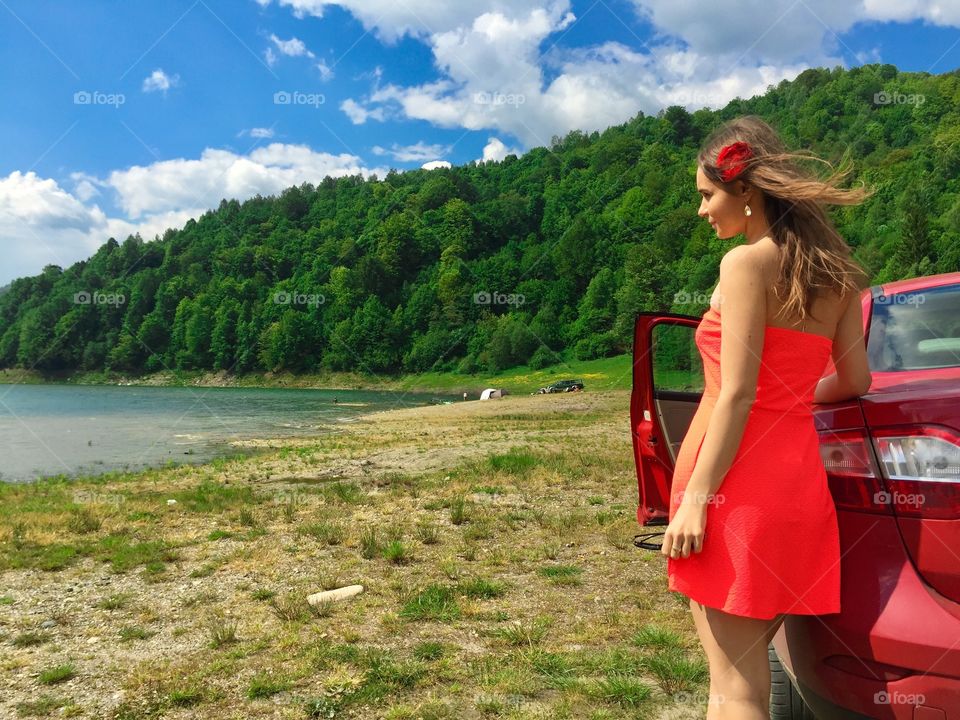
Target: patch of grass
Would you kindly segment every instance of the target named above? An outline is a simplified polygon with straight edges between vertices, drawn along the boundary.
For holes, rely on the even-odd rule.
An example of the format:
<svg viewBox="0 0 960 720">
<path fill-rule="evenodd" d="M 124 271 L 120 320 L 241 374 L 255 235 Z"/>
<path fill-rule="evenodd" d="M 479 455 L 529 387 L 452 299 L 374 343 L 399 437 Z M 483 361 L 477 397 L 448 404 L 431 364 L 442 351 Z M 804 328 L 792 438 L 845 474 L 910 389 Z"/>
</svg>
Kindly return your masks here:
<svg viewBox="0 0 960 720">
<path fill-rule="evenodd" d="M 522 479 L 527 478 L 531 471 L 536 467 L 543 464 L 543 460 L 536 455 L 523 448 L 516 447 L 503 454 L 498 454 L 488 457 L 487 463 L 490 470 L 515 476 Z"/>
<path fill-rule="evenodd" d="M 54 544 L 46 546 L 41 546 L 38 551 L 36 557 L 36 561 L 33 566 L 46 571 L 55 571 L 60 570 L 72 564 L 80 554 L 77 547 L 72 545 L 60 544 Z"/>
<path fill-rule="evenodd" d="M 528 656 L 531 667 L 544 678 L 547 685 L 558 690 L 570 688 L 576 683 L 576 668 L 564 653 L 545 651 L 539 648 L 535 648 L 530 651 Z"/>
<path fill-rule="evenodd" d="M 456 581 L 462 577 L 463 573 L 459 563 L 453 557 L 448 557 L 440 562 L 440 569 L 448 579 Z"/>
<path fill-rule="evenodd" d="M 680 635 L 675 631 L 650 624 L 647 624 L 640 628 L 633 636 L 632 641 L 636 646 L 647 648 L 667 648 L 671 647 L 678 648 L 682 647 L 683 641 Z"/>
<path fill-rule="evenodd" d="M 454 497 L 450 502 L 449 508 L 450 512 L 450 520 L 455 525 L 461 525 L 469 519 L 468 504 L 465 496 L 461 494 Z"/>
<path fill-rule="evenodd" d="M 532 648 L 543 640 L 551 624 L 550 618 L 537 618 L 526 625 L 519 620 L 505 627 L 496 629 L 494 635 L 505 641 L 510 645 L 517 647 L 525 646 Z"/>
<path fill-rule="evenodd" d="M 336 605 L 336 601 L 327 599 L 310 605 L 312 609 L 313 614 L 318 617 L 328 617 L 332 615 Z"/>
<path fill-rule="evenodd" d="M 292 523 L 296 520 L 298 511 L 302 503 L 300 502 L 298 494 L 291 494 L 283 505 L 283 516 L 287 523 Z"/>
<path fill-rule="evenodd" d="M 295 592 L 291 592 L 279 597 L 274 597 L 269 600 L 270 605 L 276 617 L 282 621 L 287 622 L 303 622 L 308 620 L 313 616 L 317 614 L 317 609 L 309 603 L 303 595 Z"/>
<path fill-rule="evenodd" d="M 139 542 L 124 532 L 119 532 L 108 535 L 100 540 L 97 554 L 99 558 L 110 563 L 114 572 L 122 573 L 141 565 L 171 562 L 177 559 L 176 548 L 161 540 Z"/>
<path fill-rule="evenodd" d="M 228 618 L 222 615 L 215 614 L 208 618 L 206 625 L 208 633 L 210 637 L 210 647 L 217 649 L 230 644 L 238 643 L 237 632 L 238 622 L 232 618 Z"/>
<path fill-rule="evenodd" d="M 14 605 L 14 598 L 8 595 L 0 596 L 0 605 Z"/>
<path fill-rule="evenodd" d="M 596 698 L 625 707 L 638 707 L 651 698 L 652 688 L 633 676 L 622 674 L 612 674 L 604 678 L 595 681 L 592 686 L 588 686 L 588 693 Z"/>
<path fill-rule="evenodd" d="M 43 717 L 51 715 L 55 709 L 59 709 L 71 703 L 70 699 L 57 697 L 44 694 L 39 698 L 35 700 L 21 702 L 16 705 L 19 717 Z"/>
<path fill-rule="evenodd" d="M 277 593 L 272 590 L 264 588 L 256 588 L 251 594 L 254 599 L 260 601 L 264 601 L 269 600 L 276 597 Z"/>
<path fill-rule="evenodd" d="M 401 540 L 393 540 L 386 545 L 383 550 L 383 555 L 390 563 L 398 565 L 408 564 L 413 560 L 409 550 Z"/>
<path fill-rule="evenodd" d="M 461 556 L 466 560 L 472 562 L 476 560 L 477 555 L 479 548 L 477 543 L 473 540 L 469 540 L 464 543 L 461 549 Z"/>
<path fill-rule="evenodd" d="M 94 511 L 87 507 L 80 507 L 74 509 L 71 513 L 66 525 L 70 531 L 79 534 L 86 534 L 95 532 L 101 529 L 103 521 Z"/>
<path fill-rule="evenodd" d="M 209 533 L 207 537 L 208 540 L 213 541 L 234 537 L 234 533 L 222 529 L 218 529 Z"/>
<path fill-rule="evenodd" d="M 402 690 L 414 688 L 426 675 L 429 669 L 424 663 L 417 661 L 396 661 L 388 653 L 379 653 L 371 657 L 366 673 L 367 680 L 384 683 L 395 689 Z"/>
<path fill-rule="evenodd" d="M 595 520 L 598 526 L 603 527 L 617 521 L 620 517 L 622 513 L 618 510 L 614 510 L 601 510 L 596 513 Z"/>
<path fill-rule="evenodd" d="M 198 704 L 203 701 L 203 691 L 201 687 L 197 685 L 189 685 L 189 686 L 171 691 L 167 696 L 167 700 L 173 707 L 189 707 Z"/>
<path fill-rule="evenodd" d="M 432 584 L 406 602 L 400 611 L 399 616 L 409 620 L 437 620 L 443 622 L 448 622 L 458 619 L 461 615 L 461 611 L 457 603 L 454 590 L 448 587 Z"/>
<path fill-rule="evenodd" d="M 345 531 L 344 526 L 339 523 L 332 523 L 324 521 L 299 527 L 297 531 L 298 535 L 302 536 L 306 535 L 314 538 L 328 545 L 339 545 L 343 542 Z"/>
<path fill-rule="evenodd" d="M 481 578 L 473 578 L 473 579 L 459 583 L 457 587 L 457 591 L 469 597 L 486 599 L 498 597 L 502 596 L 505 592 L 505 586 L 501 583 L 491 582 Z"/>
<path fill-rule="evenodd" d="M 360 543 L 361 556 L 365 559 L 369 560 L 379 555 L 381 551 L 381 545 L 379 541 L 376 528 L 372 527 L 366 527 L 361 530 Z"/>
<path fill-rule="evenodd" d="M 689 691 L 709 680 L 709 671 L 707 665 L 703 659 L 699 657 L 692 659 L 679 649 L 673 648 L 668 648 L 656 654 L 641 661 L 642 666 L 657 678 L 658 683 L 663 691 L 669 695 L 682 691 Z"/>
<path fill-rule="evenodd" d="M 582 568 L 570 565 L 556 565 L 537 569 L 538 574 L 549 579 L 553 583 L 559 585 L 581 585 L 581 580 L 579 576 L 583 573 Z"/>
<path fill-rule="evenodd" d="M 124 626 L 119 632 L 119 634 L 121 641 L 126 642 L 137 640 L 144 640 L 148 639 L 156 634 L 155 632 L 136 626 Z"/>
<path fill-rule="evenodd" d="M 360 504 L 366 497 L 365 491 L 355 482 L 336 482 L 323 487 L 323 496 L 329 502 L 335 502 L 343 504 L 352 505 Z"/>
<path fill-rule="evenodd" d="M 198 568 L 196 568 L 189 573 L 189 577 L 194 578 L 198 578 L 207 577 L 213 575 L 218 567 L 216 563 L 208 563 Z"/>
<path fill-rule="evenodd" d="M 239 536 L 241 540 L 248 541 L 253 540 L 259 537 L 264 536 L 268 534 L 268 530 L 265 527 L 259 526 L 258 527 L 254 527 L 249 530 L 241 536 Z"/>
<path fill-rule="evenodd" d="M 416 531 L 418 539 L 424 544 L 427 545 L 437 544 L 439 541 L 439 529 L 435 524 L 429 521 L 422 521 L 417 524 Z"/>
<path fill-rule="evenodd" d="M 562 543 L 559 541 L 548 541 L 541 546 L 541 551 L 545 559 L 554 560 L 554 561 L 558 558 L 562 551 Z"/>
<path fill-rule="evenodd" d="M 184 509 L 191 512 L 208 514 L 219 513 L 239 506 L 256 503 L 252 488 L 248 486 L 235 487 L 204 479 L 195 487 L 185 490 L 175 492 L 167 497 L 177 500 L 177 507 Z"/>
<path fill-rule="evenodd" d="M 330 590 L 342 587 L 344 586 L 341 573 L 336 569 L 323 572 L 319 574 L 318 583 L 322 590 Z"/>
<path fill-rule="evenodd" d="M 256 517 L 250 508 L 244 507 L 240 509 L 238 516 L 238 523 L 244 526 L 254 528 L 258 526 L 258 522 Z"/>
<path fill-rule="evenodd" d="M 443 643 L 433 641 L 424 641 L 414 646 L 412 650 L 412 654 L 415 659 L 426 661 L 432 661 L 443 657 L 445 650 Z"/>
<path fill-rule="evenodd" d="M 37 678 L 39 683 L 49 685 L 64 682 L 76 676 L 76 667 L 71 663 L 67 663 L 42 670 Z"/>
<path fill-rule="evenodd" d="M 260 673 L 252 678 L 246 695 L 250 699 L 266 698 L 287 690 L 291 685 L 290 681 L 270 674 Z"/>
<path fill-rule="evenodd" d="M 107 610 L 114 610 L 121 609 L 127 606 L 132 595 L 131 593 L 124 592 L 122 593 L 116 593 L 100 600 L 95 606 Z"/>
<path fill-rule="evenodd" d="M 484 517 L 474 522 L 471 522 L 470 526 L 464 530 L 463 535 L 464 539 L 469 540 L 480 540 L 489 539 L 494 536 L 493 523 L 489 518 Z"/>
<path fill-rule="evenodd" d="M 406 535 L 406 530 L 405 525 L 401 522 L 394 521 L 388 524 L 385 529 L 385 539 L 388 541 L 400 541 L 404 539 Z"/>
<path fill-rule="evenodd" d="M 28 631 L 15 636 L 12 642 L 13 646 L 21 648 L 38 646 L 50 640 L 46 634 L 32 631 Z"/>
</svg>

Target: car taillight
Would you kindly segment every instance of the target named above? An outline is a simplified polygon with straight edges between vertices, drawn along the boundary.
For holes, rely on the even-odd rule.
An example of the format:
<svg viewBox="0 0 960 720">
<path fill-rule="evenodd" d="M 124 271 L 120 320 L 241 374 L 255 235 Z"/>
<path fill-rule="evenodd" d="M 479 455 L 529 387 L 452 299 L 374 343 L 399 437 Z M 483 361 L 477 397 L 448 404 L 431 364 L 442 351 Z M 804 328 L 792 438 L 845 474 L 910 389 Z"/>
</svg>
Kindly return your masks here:
<svg viewBox="0 0 960 720">
<path fill-rule="evenodd" d="M 954 430 L 939 425 L 882 426 L 872 429 L 873 443 L 887 490 L 887 498 L 894 513 L 904 545 L 918 573 L 929 586 L 948 599 L 960 603 L 960 569 L 955 548 L 960 547 L 960 438 Z"/>
<path fill-rule="evenodd" d="M 876 429 L 872 431 L 873 442 L 887 488 L 887 498 L 897 515 L 939 519 L 960 519 L 960 436 L 941 426 L 915 425 L 896 428 Z"/>
<path fill-rule="evenodd" d="M 885 514 L 892 514 L 890 503 L 885 501 L 884 490 L 865 431 L 861 430 L 820 431 L 820 453 L 828 478 L 829 487 L 838 510 L 842 509 Z"/>
</svg>

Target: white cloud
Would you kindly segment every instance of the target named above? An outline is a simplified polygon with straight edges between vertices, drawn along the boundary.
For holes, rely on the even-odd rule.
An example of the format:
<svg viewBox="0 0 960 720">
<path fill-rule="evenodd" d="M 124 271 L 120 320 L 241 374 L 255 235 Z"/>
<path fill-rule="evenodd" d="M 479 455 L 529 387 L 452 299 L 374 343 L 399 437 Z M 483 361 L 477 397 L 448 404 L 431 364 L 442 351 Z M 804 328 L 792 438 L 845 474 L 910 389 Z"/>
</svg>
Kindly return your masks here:
<svg viewBox="0 0 960 720">
<path fill-rule="evenodd" d="M 407 34 L 429 45 L 440 77 L 419 85 L 380 84 L 378 76 L 367 96 L 348 99 L 340 107 L 355 124 L 397 117 L 425 120 L 441 127 L 494 130 L 517 137 L 525 146 L 549 144 L 552 137 L 575 129 L 592 130 L 623 122 L 639 112 L 654 113 L 673 103 L 692 109 L 722 106 L 737 97 L 751 97 L 813 65 L 835 66 L 876 58 L 876 52 L 853 56 L 838 36 L 860 22 L 920 19 L 941 24 L 960 24 L 960 2 L 941 0 L 854 0 L 843 4 L 830 0 L 753 0 L 717 5 L 666 0 L 632 0 L 633 10 L 652 25 L 654 32 L 642 52 L 615 41 L 566 50 L 550 42 L 575 23 L 569 0 L 480 0 L 458 3 L 439 0 L 276 0 L 279 5 L 291 8 L 298 17 L 322 16 L 327 6 L 338 6 L 348 11 L 379 38 L 390 43 Z M 622 13 L 621 6 L 609 4 L 593 12 Z M 612 18 L 629 27 L 636 24 L 637 16 Z"/>
<path fill-rule="evenodd" d="M 327 65 L 326 61 L 321 60 L 316 63 L 316 67 L 320 73 L 321 80 L 325 82 L 330 80 L 334 77 L 334 73 L 331 67 Z"/>
<path fill-rule="evenodd" d="M 222 198 L 247 199 L 257 194 L 271 195 L 304 182 L 318 183 L 326 176 L 338 177 L 352 174 L 385 176 L 389 168 L 366 168 L 355 155 L 316 152 L 306 146 L 274 143 L 241 156 L 227 150 L 205 149 L 198 160 L 176 159 L 111 172 L 104 180 L 79 172 L 69 176 L 76 186 L 73 194 L 64 189 L 55 180 L 17 171 L 0 180 L 0 251 L 5 259 L 0 269 L 0 286 L 17 277 L 38 274 L 45 264 L 57 264 L 64 268 L 89 256 L 111 236 L 120 241 L 137 232 L 148 241 L 171 227 L 180 228 L 186 221 L 216 207 Z M 114 194 L 126 217 L 109 217 L 97 204 L 89 205 L 92 190 Z"/>
<path fill-rule="evenodd" d="M 307 48 L 304 42 L 294 36 L 287 40 L 280 39 L 276 34 L 271 34 L 269 38 L 277 49 L 283 55 L 294 57 L 306 57 L 314 59 L 315 57 L 314 53 Z M 265 55 L 268 65 L 274 65 L 278 59 L 272 48 L 268 46 Z"/>
<path fill-rule="evenodd" d="M 98 187 L 100 182 L 95 176 L 80 172 L 75 172 L 70 174 L 70 179 L 74 181 L 74 194 L 80 201 L 85 203 L 94 197 L 100 194 Z"/>
<path fill-rule="evenodd" d="M 227 150 L 206 148 L 199 159 L 173 159 L 111 172 L 106 182 L 119 194 L 119 203 L 130 218 L 137 219 L 144 215 L 175 210 L 186 207 L 216 207 L 223 197 L 245 199 L 258 194 L 275 194 L 288 187 L 307 181 L 317 184 L 327 175 L 335 177 L 353 174 L 385 173 L 382 169 L 373 171 L 364 167 L 358 157 L 347 154 L 336 155 L 315 151 L 304 145 L 273 143 L 265 147 L 255 149 L 247 155 L 239 155 Z"/>
<path fill-rule="evenodd" d="M 908 22 L 917 19 L 921 19 L 937 25 L 954 26 L 960 26 L 960 4 L 954 0 L 863 0 L 865 15 L 871 20 Z"/>
<path fill-rule="evenodd" d="M 373 31 L 377 37 L 386 42 L 394 42 L 405 34 L 415 37 L 427 37 L 434 34 L 454 30 L 470 24 L 477 17 L 487 12 L 501 12 L 507 15 L 528 11 L 536 5 L 568 4 L 567 0 L 550 0 L 534 3 L 529 0 L 471 0 L 467 2 L 453 2 L 447 0 L 329 0 L 277 0 L 280 6 L 290 7 L 296 16 L 302 18 L 306 16 L 322 17 L 324 9 L 329 6 L 338 6 L 350 12 L 361 22 L 366 30 Z M 270 5 L 270 0 L 256 0 L 261 6 Z"/>
<path fill-rule="evenodd" d="M 433 158 L 444 155 L 450 152 L 451 147 L 440 144 L 427 145 L 422 140 L 413 145 L 402 146 L 394 143 L 389 150 L 379 146 L 374 146 L 372 150 L 377 155 L 390 155 L 395 159 L 402 162 L 421 162 Z"/>
<path fill-rule="evenodd" d="M 269 139 L 274 137 L 274 130 L 271 128 L 256 127 L 249 130 L 247 134 L 252 138 L 265 139 Z"/>
<path fill-rule="evenodd" d="M 307 49 L 305 43 L 298 38 L 294 37 L 288 40 L 283 40 L 274 34 L 270 34 L 270 39 L 280 51 L 282 54 L 295 57 L 300 56 L 306 56 L 311 58 L 315 57 L 313 53 Z"/>
<path fill-rule="evenodd" d="M 430 170 L 441 168 L 451 168 L 452 164 L 448 161 L 442 160 L 436 160 L 424 163 L 421 167 L 421 169 Z"/>
<path fill-rule="evenodd" d="M 700 54 L 729 57 L 729 61 L 741 65 L 760 63 L 794 63 L 798 61 L 817 64 L 828 59 L 824 46 L 825 39 L 834 40 L 833 33 L 841 33 L 849 29 L 858 19 L 857 3 L 825 0 L 739 0 L 735 3 L 684 3 L 673 0 L 633 0 L 641 15 L 647 18 L 661 32 L 684 41 L 690 48 Z"/>
<path fill-rule="evenodd" d="M 107 218 L 97 206 L 89 207 L 58 185 L 54 180 L 40 178 L 33 172 L 14 171 L 5 178 L 0 178 L 0 250 L 3 254 L 4 261 L 0 270 L 0 286 L 19 276 L 37 274 L 46 264 L 56 264 L 65 267 L 93 253 L 106 237 L 99 243 L 93 239 L 94 230 L 105 226 Z"/>
<path fill-rule="evenodd" d="M 348 98 L 341 103 L 340 108 L 349 118 L 355 124 L 364 124 L 366 120 L 371 118 L 376 120 L 383 121 L 386 116 L 384 108 L 376 108 L 372 110 L 368 110 L 352 99 Z"/>
<path fill-rule="evenodd" d="M 521 155 L 523 151 L 509 148 L 499 139 L 495 137 L 490 137 L 483 150 L 481 162 L 487 162 L 491 161 L 498 162 L 503 160 L 507 155 L 512 154 Z"/>
<path fill-rule="evenodd" d="M 685 41 L 689 47 L 702 54 L 732 55 L 742 65 L 750 62 L 791 63 L 802 61 L 818 65 L 830 60 L 830 54 L 845 51 L 848 60 L 851 54 L 838 37 L 858 23 L 923 20 L 934 24 L 960 26 L 960 3 L 955 0 L 857 0 L 846 2 L 826 0 L 739 0 L 735 3 L 685 3 L 674 0 L 632 0 L 642 15 L 649 19 L 659 31 Z"/>
<path fill-rule="evenodd" d="M 575 128 L 594 130 L 625 121 L 640 110 L 653 114 L 669 104 L 681 104 L 693 109 L 707 105 L 717 107 L 738 96 L 745 97 L 765 91 L 768 85 L 796 76 L 806 65 L 761 65 L 738 67 L 732 61 L 726 74 L 718 71 L 717 59 L 666 42 L 643 54 L 615 42 L 541 56 L 539 48 L 550 35 L 568 28 L 574 20 L 561 3 L 549 9 L 537 8 L 524 15 L 510 18 L 494 12 L 478 16 L 470 26 L 430 37 L 436 65 L 446 76 L 418 86 L 378 85 L 363 102 L 348 101 L 341 107 L 353 117 L 367 121 L 379 110 L 386 118 L 398 113 L 408 118 L 425 120 L 442 127 L 461 127 L 475 130 L 496 129 L 519 138 L 525 146 L 549 145 L 553 135 L 563 135 Z M 545 78 L 544 64 L 549 62 L 556 72 L 548 83 Z"/>
<path fill-rule="evenodd" d="M 164 70 L 160 69 L 156 69 L 143 81 L 142 88 L 143 92 L 152 92 L 159 91 L 165 94 L 172 87 L 179 85 L 179 75 L 168 76 Z"/>
</svg>

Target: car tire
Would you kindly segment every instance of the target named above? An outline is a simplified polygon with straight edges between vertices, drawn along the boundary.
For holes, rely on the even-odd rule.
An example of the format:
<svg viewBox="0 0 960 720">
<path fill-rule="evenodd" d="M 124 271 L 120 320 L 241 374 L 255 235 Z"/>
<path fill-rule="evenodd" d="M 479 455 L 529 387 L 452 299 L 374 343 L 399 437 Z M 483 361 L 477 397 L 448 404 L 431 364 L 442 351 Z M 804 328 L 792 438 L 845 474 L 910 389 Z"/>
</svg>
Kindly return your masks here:
<svg viewBox="0 0 960 720">
<path fill-rule="evenodd" d="M 768 654 L 771 676 L 770 715 L 771 720 L 816 720 L 815 716 L 804 701 L 784 668 L 771 643 L 768 647 Z"/>
</svg>

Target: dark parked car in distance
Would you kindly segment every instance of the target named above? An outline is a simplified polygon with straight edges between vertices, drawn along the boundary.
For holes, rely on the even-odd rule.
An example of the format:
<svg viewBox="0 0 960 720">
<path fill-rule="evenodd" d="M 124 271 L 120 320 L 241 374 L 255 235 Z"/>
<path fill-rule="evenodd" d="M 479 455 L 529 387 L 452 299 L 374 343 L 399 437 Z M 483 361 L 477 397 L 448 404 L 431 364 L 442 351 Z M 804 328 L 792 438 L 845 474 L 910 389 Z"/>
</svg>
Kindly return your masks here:
<svg viewBox="0 0 960 720">
<path fill-rule="evenodd" d="M 569 392 L 580 391 L 584 389 L 582 380 L 565 379 L 557 381 L 547 386 L 542 387 L 538 390 L 538 394 L 564 392 Z"/>
</svg>

